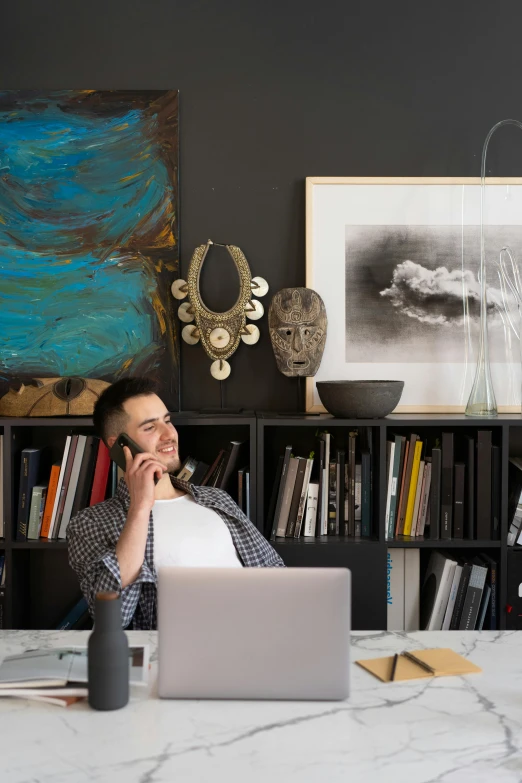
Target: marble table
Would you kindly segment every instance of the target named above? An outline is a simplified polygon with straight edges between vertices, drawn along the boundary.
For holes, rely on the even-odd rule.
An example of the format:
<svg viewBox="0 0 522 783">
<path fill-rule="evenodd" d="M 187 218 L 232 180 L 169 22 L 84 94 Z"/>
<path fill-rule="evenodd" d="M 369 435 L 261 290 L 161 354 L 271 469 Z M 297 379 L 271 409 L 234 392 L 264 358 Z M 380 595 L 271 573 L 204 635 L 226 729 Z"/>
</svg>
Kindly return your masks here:
<svg viewBox="0 0 522 783">
<path fill-rule="evenodd" d="M 352 660 L 426 647 L 451 647 L 483 668 L 483 674 L 384 685 L 355 664 L 351 665 L 352 695 L 346 702 L 170 701 L 157 699 L 155 686 L 156 664 L 152 666 L 150 688 L 134 691 L 128 707 L 117 712 L 97 713 L 83 703 L 64 708 L 20 700 L 0 699 L 0 782 L 10 783 L 82 783 L 100 781 L 113 783 L 236 782 L 335 783 L 339 781 L 402 783 L 519 783 L 522 779 L 522 632 L 438 632 L 400 633 L 370 632 L 353 634 Z M 0 657 L 32 647 L 86 643 L 88 632 L 4 631 L 0 633 Z M 155 632 L 130 632 L 130 642 L 150 644 L 154 661 L 157 637 Z"/>
</svg>

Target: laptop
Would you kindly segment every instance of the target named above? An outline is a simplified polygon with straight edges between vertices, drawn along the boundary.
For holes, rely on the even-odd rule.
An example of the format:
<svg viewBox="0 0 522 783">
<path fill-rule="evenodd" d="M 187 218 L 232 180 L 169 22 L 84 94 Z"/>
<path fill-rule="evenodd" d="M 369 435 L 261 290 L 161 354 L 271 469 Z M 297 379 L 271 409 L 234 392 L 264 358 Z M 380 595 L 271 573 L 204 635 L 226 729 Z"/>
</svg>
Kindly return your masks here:
<svg viewBox="0 0 522 783">
<path fill-rule="evenodd" d="M 345 568 L 233 568 L 165 567 L 158 570 L 158 600 L 159 664 L 158 693 L 161 698 L 226 699 L 343 700 L 349 695 L 349 655 L 351 616 L 351 573 Z"/>
</svg>

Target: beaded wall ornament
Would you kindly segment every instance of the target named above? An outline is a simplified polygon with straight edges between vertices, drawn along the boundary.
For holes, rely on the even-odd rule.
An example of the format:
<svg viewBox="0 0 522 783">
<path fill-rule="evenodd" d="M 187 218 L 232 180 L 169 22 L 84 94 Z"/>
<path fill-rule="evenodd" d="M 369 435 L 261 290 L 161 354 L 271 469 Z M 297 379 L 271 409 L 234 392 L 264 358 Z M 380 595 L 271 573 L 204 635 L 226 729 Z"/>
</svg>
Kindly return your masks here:
<svg viewBox="0 0 522 783">
<path fill-rule="evenodd" d="M 269 287 L 266 281 L 261 277 L 252 278 L 247 260 L 239 247 L 232 245 L 224 245 L 235 264 L 240 280 L 240 290 L 238 298 L 233 307 L 221 313 L 208 309 L 202 301 L 199 283 L 202 267 L 211 245 L 218 244 L 208 240 L 206 244 L 196 247 L 190 261 L 187 281 L 180 279 L 174 281 L 171 288 L 172 294 L 177 300 L 189 299 L 178 308 L 178 317 L 186 324 L 182 330 L 182 338 L 188 345 L 195 345 L 200 341 L 207 356 L 213 360 L 210 370 L 213 377 L 218 380 L 224 380 L 230 375 L 231 369 L 228 359 L 237 349 L 241 340 L 248 345 L 253 345 L 259 341 L 260 333 L 257 325 L 245 323 L 247 318 L 254 321 L 260 319 L 264 313 L 264 306 L 253 296 L 262 297 L 267 293 Z"/>
</svg>

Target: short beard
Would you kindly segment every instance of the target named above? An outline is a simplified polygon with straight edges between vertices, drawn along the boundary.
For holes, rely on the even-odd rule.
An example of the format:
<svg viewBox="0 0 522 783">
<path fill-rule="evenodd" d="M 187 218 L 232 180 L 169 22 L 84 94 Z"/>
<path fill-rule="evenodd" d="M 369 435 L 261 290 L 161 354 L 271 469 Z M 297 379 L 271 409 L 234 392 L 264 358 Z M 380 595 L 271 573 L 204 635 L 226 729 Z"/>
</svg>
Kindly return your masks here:
<svg viewBox="0 0 522 783">
<path fill-rule="evenodd" d="M 179 456 L 174 456 L 166 465 L 168 473 L 174 475 L 180 470 L 181 466 L 181 461 Z"/>
</svg>

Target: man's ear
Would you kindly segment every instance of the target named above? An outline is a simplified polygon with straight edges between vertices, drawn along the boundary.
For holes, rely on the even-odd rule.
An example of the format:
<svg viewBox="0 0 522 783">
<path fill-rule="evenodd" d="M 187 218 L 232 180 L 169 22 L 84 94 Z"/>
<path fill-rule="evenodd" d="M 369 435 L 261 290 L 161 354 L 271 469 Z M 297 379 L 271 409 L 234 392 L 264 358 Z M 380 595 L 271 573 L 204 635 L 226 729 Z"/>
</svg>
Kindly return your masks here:
<svg viewBox="0 0 522 783">
<path fill-rule="evenodd" d="M 117 438 L 116 436 L 110 436 L 107 440 L 107 446 L 109 450 L 111 449 L 115 442 L 116 442 Z"/>
</svg>

